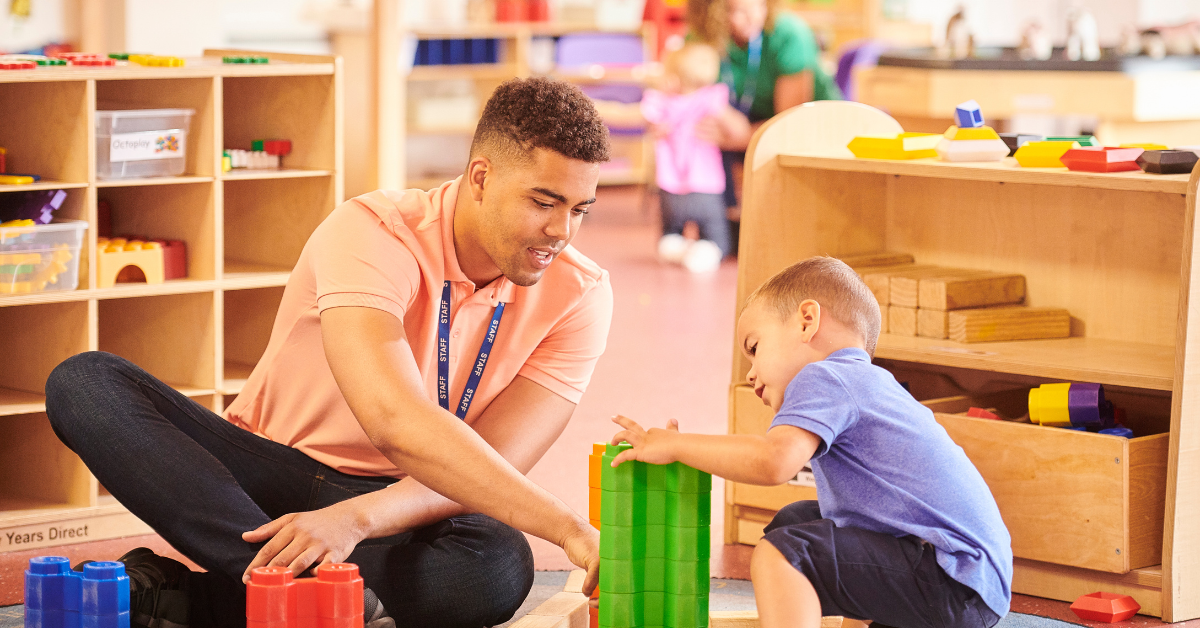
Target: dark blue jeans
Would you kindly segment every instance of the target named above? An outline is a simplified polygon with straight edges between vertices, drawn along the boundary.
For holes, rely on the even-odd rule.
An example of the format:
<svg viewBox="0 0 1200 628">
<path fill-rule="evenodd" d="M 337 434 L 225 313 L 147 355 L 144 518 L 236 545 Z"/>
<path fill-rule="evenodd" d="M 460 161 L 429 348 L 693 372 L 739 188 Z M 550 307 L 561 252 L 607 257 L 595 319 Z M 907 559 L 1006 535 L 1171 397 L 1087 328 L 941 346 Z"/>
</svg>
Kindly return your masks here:
<svg viewBox="0 0 1200 628">
<path fill-rule="evenodd" d="M 245 543 L 240 535 L 288 513 L 314 510 L 389 486 L 395 479 L 348 475 L 329 468 L 297 450 L 245 431 L 167 386 L 125 359 L 99 351 L 73 356 L 54 369 L 47 383 L 47 413 L 57 436 L 83 460 L 95 476 L 127 508 L 208 573 L 193 575 L 189 587 L 193 626 L 243 626 L 245 593 L 240 577 L 263 544 Z M 363 541 L 346 560 L 358 565 L 367 587 L 373 589 L 399 626 L 479 628 L 505 622 L 519 608 L 533 584 L 533 558 L 523 534 L 484 515 L 457 516 L 410 533 Z"/>
</svg>

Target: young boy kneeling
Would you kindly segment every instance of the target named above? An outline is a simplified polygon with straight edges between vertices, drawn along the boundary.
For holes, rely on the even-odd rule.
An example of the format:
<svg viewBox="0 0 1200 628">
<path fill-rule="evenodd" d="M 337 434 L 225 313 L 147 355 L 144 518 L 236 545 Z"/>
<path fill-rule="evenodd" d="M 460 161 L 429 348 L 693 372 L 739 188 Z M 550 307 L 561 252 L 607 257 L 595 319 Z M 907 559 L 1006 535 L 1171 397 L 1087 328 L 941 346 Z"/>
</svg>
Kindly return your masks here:
<svg viewBox="0 0 1200 628">
<path fill-rule="evenodd" d="M 794 478 L 806 464 L 811 464 L 820 500 L 796 502 L 779 511 L 753 554 L 751 572 L 762 627 L 818 627 L 821 615 L 836 615 L 901 628 L 990 628 L 1009 610 L 1012 569 L 1011 539 L 989 489 L 974 466 L 925 407 L 916 401 L 887 371 L 870 363 L 880 330 L 880 310 L 870 291 L 850 268 L 833 257 L 803 260 L 770 279 L 749 298 L 736 329 L 739 346 L 753 365 L 746 377 L 758 396 L 777 413 L 766 436 L 681 434 L 674 419 L 663 429 L 646 430 L 624 416 L 614 420 L 626 429 L 612 439 L 632 444 L 613 464 L 635 459 L 658 465 L 678 461 L 736 482 L 775 486 Z"/>
</svg>

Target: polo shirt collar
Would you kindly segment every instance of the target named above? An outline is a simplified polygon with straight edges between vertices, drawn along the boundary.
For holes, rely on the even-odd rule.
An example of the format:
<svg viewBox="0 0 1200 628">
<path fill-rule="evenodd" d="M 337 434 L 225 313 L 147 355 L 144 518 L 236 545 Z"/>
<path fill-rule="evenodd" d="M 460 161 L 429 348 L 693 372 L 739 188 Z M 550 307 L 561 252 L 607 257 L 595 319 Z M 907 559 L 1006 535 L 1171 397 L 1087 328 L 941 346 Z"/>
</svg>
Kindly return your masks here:
<svg viewBox="0 0 1200 628">
<path fill-rule="evenodd" d="M 453 224 L 457 199 L 462 179 L 462 175 L 444 184 L 436 194 L 440 194 L 441 225 L 444 256 L 444 276 L 447 281 L 467 284 L 481 298 L 485 298 L 493 308 L 498 302 L 511 303 L 514 299 L 516 286 L 506 277 L 502 275 L 491 283 L 478 289 L 462 271 L 458 261 L 454 241 Z"/>
</svg>

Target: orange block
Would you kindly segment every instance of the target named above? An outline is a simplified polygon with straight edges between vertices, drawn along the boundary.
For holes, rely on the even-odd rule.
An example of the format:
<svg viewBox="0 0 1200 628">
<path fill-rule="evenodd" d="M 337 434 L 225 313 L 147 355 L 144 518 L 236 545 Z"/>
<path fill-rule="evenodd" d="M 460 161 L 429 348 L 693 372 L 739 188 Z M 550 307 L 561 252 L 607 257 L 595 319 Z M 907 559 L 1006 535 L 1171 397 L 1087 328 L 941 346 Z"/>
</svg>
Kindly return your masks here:
<svg viewBox="0 0 1200 628">
<path fill-rule="evenodd" d="M 598 530 L 600 530 L 601 526 L 601 524 L 600 520 L 590 520 L 591 525 Z"/>
<path fill-rule="evenodd" d="M 601 479 L 602 457 L 606 450 L 606 443 L 593 443 L 593 453 L 588 457 L 589 467 L 589 487 L 595 489 L 601 489 Z M 598 517 L 598 509 L 596 512 Z"/>
<path fill-rule="evenodd" d="M 589 520 L 600 521 L 601 505 L 601 496 L 602 492 L 601 488 L 591 487 L 589 489 Z"/>
</svg>

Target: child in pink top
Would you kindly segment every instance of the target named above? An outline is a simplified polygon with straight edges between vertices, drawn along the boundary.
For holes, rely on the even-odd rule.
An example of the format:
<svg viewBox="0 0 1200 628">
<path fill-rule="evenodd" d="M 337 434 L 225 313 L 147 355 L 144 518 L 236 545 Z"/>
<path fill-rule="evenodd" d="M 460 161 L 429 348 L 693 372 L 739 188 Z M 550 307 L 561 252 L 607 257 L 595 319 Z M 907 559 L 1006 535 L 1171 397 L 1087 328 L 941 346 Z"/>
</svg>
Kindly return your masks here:
<svg viewBox="0 0 1200 628">
<path fill-rule="evenodd" d="M 728 86 L 717 82 L 721 60 L 716 50 L 704 44 L 690 43 L 668 54 L 664 64 L 665 73 L 662 91 L 647 89 L 641 104 L 642 116 L 656 127 L 656 180 L 661 192 L 663 234 L 658 253 L 664 260 L 681 262 L 693 272 L 713 270 L 731 249 L 724 199 L 725 177 L 720 148 L 697 133 L 697 126 L 707 118 L 719 118 L 730 108 Z M 684 225 L 689 221 L 698 224 L 701 240 L 691 244 L 682 237 Z"/>
</svg>

